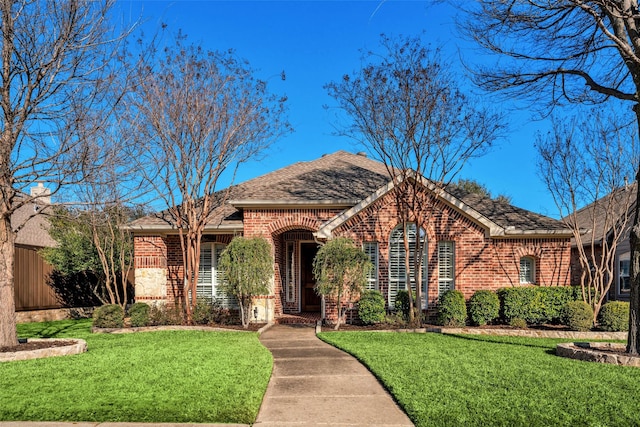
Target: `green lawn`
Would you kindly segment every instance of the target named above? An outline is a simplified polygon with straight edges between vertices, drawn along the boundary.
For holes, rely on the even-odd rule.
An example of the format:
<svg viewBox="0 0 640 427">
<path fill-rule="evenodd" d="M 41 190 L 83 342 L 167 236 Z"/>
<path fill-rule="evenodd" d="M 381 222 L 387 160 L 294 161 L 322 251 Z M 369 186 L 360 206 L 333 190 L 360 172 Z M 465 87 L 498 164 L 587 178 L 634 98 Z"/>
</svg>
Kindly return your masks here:
<svg viewBox="0 0 640 427">
<path fill-rule="evenodd" d="M 456 336 L 428 334 L 358 332 L 329 332 L 321 334 L 322 339 L 353 354 L 371 369 L 386 386 L 417 426 L 640 426 L 640 420 L 640 369 L 576 361 L 555 356 L 555 345 L 561 340 L 508 337 Z"/>
<path fill-rule="evenodd" d="M 115 335 L 90 333 L 90 320 L 23 324 L 18 326 L 19 337 L 67 337 L 82 338 L 87 341 L 89 352 L 79 355 L 6 363 L 0 363 L 0 420 L 187 422 L 252 423 L 256 417 L 272 370 L 272 356 L 261 344 L 256 333 L 232 332 L 167 331 Z"/>
</svg>

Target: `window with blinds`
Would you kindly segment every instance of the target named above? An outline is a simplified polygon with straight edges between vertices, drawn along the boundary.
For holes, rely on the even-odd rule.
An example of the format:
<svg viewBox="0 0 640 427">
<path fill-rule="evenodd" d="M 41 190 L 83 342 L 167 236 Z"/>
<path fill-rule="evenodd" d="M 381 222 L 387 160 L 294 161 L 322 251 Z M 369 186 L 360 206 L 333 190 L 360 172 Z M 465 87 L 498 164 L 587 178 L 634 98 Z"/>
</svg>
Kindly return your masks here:
<svg viewBox="0 0 640 427">
<path fill-rule="evenodd" d="M 454 256 L 454 242 L 450 241 L 440 241 L 438 244 L 438 289 L 439 295 L 442 295 L 445 291 L 454 289 L 455 261 Z"/>
<path fill-rule="evenodd" d="M 521 284 L 535 284 L 535 260 L 531 257 L 522 257 L 520 260 L 520 271 L 519 276 Z"/>
<path fill-rule="evenodd" d="M 371 290 L 378 290 L 378 242 L 365 242 L 363 245 L 363 250 L 369 258 L 369 259 L 373 266 L 369 272 L 367 276 L 367 280 L 366 289 Z"/>
<path fill-rule="evenodd" d="M 389 291 L 388 300 L 390 308 L 394 308 L 395 304 L 396 295 L 398 291 L 407 289 L 407 279 L 410 283 L 411 289 L 415 291 L 416 287 L 416 276 L 415 247 L 417 235 L 415 223 L 410 223 L 406 226 L 409 248 L 409 263 L 410 270 L 407 275 L 405 263 L 406 257 L 406 253 L 404 245 L 404 233 L 401 225 L 395 228 L 392 232 L 390 237 L 389 254 Z M 424 229 L 420 229 L 420 239 L 423 248 L 422 261 L 422 307 L 426 309 L 427 281 L 427 244 Z"/>
<path fill-rule="evenodd" d="M 201 245 L 200 262 L 197 287 L 196 288 L 196 294 L 198 298 L 203 298 L 214 299 L 222 304 L 222 306 L 229 308 L 237 308 L 237 303 L 234 297 L 228 296 L 222 292 L 218 285 L 224 280 L 224 276 L 221 271 L 216 268 L 221 254 L 225 248 L 225 245 L 217 243 L 204 243 Z"/>
</svg>

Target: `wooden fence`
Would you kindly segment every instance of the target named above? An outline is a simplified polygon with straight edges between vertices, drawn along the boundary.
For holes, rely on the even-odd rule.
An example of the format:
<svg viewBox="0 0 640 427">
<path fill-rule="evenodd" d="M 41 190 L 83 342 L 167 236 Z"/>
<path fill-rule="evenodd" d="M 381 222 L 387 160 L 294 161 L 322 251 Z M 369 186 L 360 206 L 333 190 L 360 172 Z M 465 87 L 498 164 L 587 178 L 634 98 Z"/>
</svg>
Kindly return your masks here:
<svg viewBox="0 0 640 427">
<path fill-rule="evenodd" d="M 53 269 L 50 265 L 46 263 L 38 253 L 39 248 L 16 245 L 14 272 L 15 295 L 16 311 L 21 311 L 36 310 L 58 308 L 63 307 L 56 298 L 54 291 L 47 285 L 47 278 Z"/>
</svg>

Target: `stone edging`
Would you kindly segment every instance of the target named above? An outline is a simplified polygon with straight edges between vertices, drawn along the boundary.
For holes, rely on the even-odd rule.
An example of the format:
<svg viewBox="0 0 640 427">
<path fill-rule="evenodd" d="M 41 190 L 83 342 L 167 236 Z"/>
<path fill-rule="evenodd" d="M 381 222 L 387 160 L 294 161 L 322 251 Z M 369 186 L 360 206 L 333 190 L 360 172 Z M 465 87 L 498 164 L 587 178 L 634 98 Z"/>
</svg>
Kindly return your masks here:
<svg viewBox="0 0 640 427">
<path fill-rule="evenodd" d="M 71 341 L 69 345 L 32 350 L 0 353 L 0 362 L 4 362 L 42 358 L 79 354 L 87 351 L 87 344 L 85 340 L 79 339 L 60 338 L 58 339 L 28 339 L 27 342 L 40 342 L 63 341 Z"/>
<path fill-rule="evenodd" d="M 132 327 L 128 328 L 102 328 L 92 327 L 91 332 L 98 334 L 123 334 L 141 332 L 166 331 L 194 331 L 217 332 L 243 332 L 245 333 L 256 332 L 248 330 L 206 326 L 193 326 L 171 325 L 164 325 L 162 326 Z M 271 327 L 274 323 L 268 323 L 258 330 L 257 332 L 260 336 L 265 331 Z"/>
<path fill-rule="evenodd" d="M 469 328 L 446 328 L 432 327 L 425 330 L 428 332 L 433 332 L 445 334 L 493 335 L 502 336 L 515 336 L 537 338 L 581 339 L 598 340 L 627 340 L 627 332 L 613 332 L 597 331 L 591 332 L 563 331 L 528 329 L 491 329 Z"/>
<path fill-rule="evenodd" d="M 564 343 L 556 345 L 556 353 L 558 356 L 570 358 L 578 360 L 603 363 L 619 365 L 623 366 L 640 367 L 640 357 L 619 353 L 615 353 L 620 351 L 624 352 L 626 349 L 626 344 L 614 343 L 586 342 L 582 343 L 577 342 L 575 343 Z"/>
<path fill-rule="evenodd" d="M 488 328 L 486 329 L 465 327 L 461 328 L 427 327 L 428 328 L 402 329 L 372 330 L 368 330 L 365 332 L 377 332 L 420 333 L 425 333 L 429 332 L 433 333 L 448 334 L 484 335 L 505 336 L 512 336 L 536 338 L 577 339 L 600 340 L 627 340 L 627 332 L 606 332 L 602 331 L 590 332 L 566 331 L 543 330 L 531 329 L 506 329 Z M 317 333 L 321 331 L 316 328 Z"/>
</svg>

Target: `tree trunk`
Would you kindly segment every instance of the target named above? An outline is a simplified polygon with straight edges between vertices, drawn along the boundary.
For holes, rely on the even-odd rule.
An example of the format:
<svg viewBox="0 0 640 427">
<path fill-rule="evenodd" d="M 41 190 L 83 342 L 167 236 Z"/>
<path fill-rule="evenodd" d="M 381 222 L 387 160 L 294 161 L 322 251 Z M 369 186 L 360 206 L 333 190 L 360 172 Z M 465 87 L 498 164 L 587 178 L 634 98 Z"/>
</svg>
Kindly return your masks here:
<svg viewBox="0 0 640 427">
<path fill-rule="evenodd" d="M 640 204 L 640 185 L 638 183 L 636 193 L 636 202 L 634 212 L 633 224 L 630 231 L 630 241 L 631 253 L 630 274 L 631 278 L 630 289 L 630 310 L 629 327 L 627 347 L 627 352 L 633 355 L 640 355 L 640 226 L 639 222 Z M 640 105 L 636 104 L 633 109 L 636 115 L 636 119 L 640 131 Z M 640 182 L 640 164 L 636 173 L 636 183 Z"/>
<path fill-rule="evenodd" d="M 10 224 L 10 217 L 0 217 L 0 347 L 5 346 L 18 346 L 16 327 L 14 286 L 14 253 L 15 255 L 14 240 L 15 237 Z"/>
<path fill-rule="evenodd" d="M 638 224 L 638 218 L 640 199 L 640 186 L 636 198 L 636 203 L 633 226 L 631 227 L 630 236 L 631 258 L 630 273 L 631 277 L 630 290 L 630 313 L 627 352 L 634 355 L 640 355 L 640 246 L 640 224 Z M 640 179 L 640 169 L 635 179 Z"/>
</svg>

